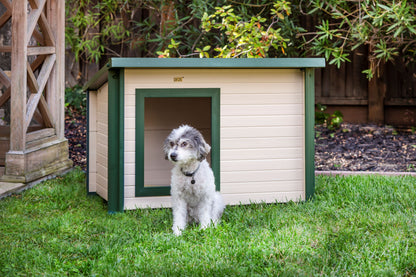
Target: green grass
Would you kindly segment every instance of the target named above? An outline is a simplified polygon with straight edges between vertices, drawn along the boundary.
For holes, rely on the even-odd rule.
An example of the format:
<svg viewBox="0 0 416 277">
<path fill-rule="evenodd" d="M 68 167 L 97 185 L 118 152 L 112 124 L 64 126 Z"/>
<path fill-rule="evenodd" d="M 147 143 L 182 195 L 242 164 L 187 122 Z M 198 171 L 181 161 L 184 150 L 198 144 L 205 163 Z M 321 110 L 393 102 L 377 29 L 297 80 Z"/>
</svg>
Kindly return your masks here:
<svg viewBox="0 0 416 277">
<path fill-rule="evenodd" d="M 202 231 L 196 226 L 187 229 L 181 237 L 175 237 L 171 232 L 171 213 L 170 209 L 138 210 L 112 215 L 107 214 L 105 203 L 98 197 L 86 195 L 84 173 L 76 170 L 63 177 L 47 181 L 25 192 L 0 200 L 0 276 L 55 276 L 70 275 L 125 276 L 314 276 L 409 276 L 416 275 L 416 180 L 411 177 L 380 177 L 374 176 L 336 177 L 317 177 L 317 190 L 315 200 L 304 203 L 268 204 L 227 207 L 221 223 L 216 229 L 212 228 Z"/>
</svg>

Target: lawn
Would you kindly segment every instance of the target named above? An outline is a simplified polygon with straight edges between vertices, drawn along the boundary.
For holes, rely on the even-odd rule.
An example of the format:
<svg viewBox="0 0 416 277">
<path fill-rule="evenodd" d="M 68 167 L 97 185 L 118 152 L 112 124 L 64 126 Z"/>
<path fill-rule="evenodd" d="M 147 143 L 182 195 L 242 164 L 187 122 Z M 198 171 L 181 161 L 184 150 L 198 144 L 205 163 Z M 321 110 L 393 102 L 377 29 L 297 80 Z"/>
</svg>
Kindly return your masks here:
<svg viewBox="0 0 416 277">
<path fill-rule="evenodd" d="M 301 203 L 265 204 L 227 207 L 221 223 L 216 229 L 212 228 L 202 231 L 196 226 L 187 229 L 181 237 L 175 237 L 171 232 L 171 211 L 167 209 L 150 209 L 130 211 L 113 215 L 107 213 L 105 203 L 98 197 L 85 195 L 85 175 L 79 170 L 75 170 L 63 177 L 50 180 L 22 193 L 0 200 L 0 276 L 54 276 L 70 275 L 125 276 L 310 276 L 318 275 L 333 276 L 416 276 L 416 180 L 412 177 L 355 176 L 349 177 L 317 177 L 316 195 L 313 201 Z"/>
</svg>

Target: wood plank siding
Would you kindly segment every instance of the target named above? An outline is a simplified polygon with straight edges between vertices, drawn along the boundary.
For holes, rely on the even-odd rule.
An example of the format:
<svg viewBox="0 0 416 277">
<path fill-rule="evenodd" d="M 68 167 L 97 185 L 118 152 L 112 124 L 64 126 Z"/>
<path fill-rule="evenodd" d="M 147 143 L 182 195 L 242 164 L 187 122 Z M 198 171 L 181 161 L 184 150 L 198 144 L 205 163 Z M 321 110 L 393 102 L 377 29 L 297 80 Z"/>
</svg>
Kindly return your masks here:
<svg viewBox="0 0 416 277">
<path fill-rule="evenodd" d="M 89 97 L 89 147 L 88 151 L 89 181 L 89 192 L 95 192 L 103 198 L 103 199 L 108 200 L 108 85 L 107 83 L 95 92 L 90 92 Z"/>
<path fill-rule="evenodd" d="M 304 72 L 299 69 L 147 69 L 125 69 L 124 78 L 124 127 L 124 208 L 129 209 L 145 207 L 170 207 L 170 196 L 135 197 L 135 145 L 136 137 L 135 122 L 137 113 L 135 103 L 136 89 L 157 88 L 219 88 L 221 93 L 220 124 L 220 153 L 221 191 L 227 204 L 249 203 L 253 201 L 280 202 L 305 199 L 305 164 L 304 155 L 305 151 L 304 98 Z M 154 107 L 154 112 L 147 113 L 148 119 L 145 124 L 145 136 L 149 142 L 144 153 L 149 163 L 145 172 L 145 179 L 149 186 L 162 183 L 168 185 L 171 166 L 164 160 L 160 140 L 169 134 L 172 124 L 168 120 L 154 121 L 158 113 L 167 112 L 167 119 L 175 113 L 175 109 L 169 106 L 169 97 L 167 99 L 150 103 L 148 107 Z M 195 104 L 204 106 L 204 100 L 194 102 L 190 99 L 183 99 L 184 104 L 180 105 L 178 101 L 174 103 L 180 113 L 188 108 L 192 111 Z M 205 137 L 209 139 L 209 116 L 202 115 L 203 123 L 193 122 L 202 127 Z M 156 174 L 159 178 L 153 178 L 151 170 L 156 170 Z M 185 113 L 186 117 L 198 113 L 197 112 Z M 188 121 L 196 121 L 191 117 Z"/>
</svg>

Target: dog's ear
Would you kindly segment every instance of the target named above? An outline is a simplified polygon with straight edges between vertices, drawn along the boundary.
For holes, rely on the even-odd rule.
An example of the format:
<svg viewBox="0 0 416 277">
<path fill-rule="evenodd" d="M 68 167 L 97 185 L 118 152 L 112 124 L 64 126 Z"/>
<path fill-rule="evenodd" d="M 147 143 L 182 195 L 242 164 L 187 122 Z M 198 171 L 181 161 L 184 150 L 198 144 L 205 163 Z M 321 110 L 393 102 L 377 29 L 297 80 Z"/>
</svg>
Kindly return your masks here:
<svg viewBox="0 0 416 277">
<path fill-rule="evenodd" d="M 200 150 L 200 161 L 201 161 L 206 158 L 206 157 L 209 153 L 211 149 L 210 145 L 208 144 L 204 141 L 204 144 L 203 149 Z"/>
<path fill-rule="evenodd" d="M 163 151 L 165 155 L 165 159 L 168 160 L 168 156 L 170 148 L 170 142 L 169 137 L 165 139 L 163 147 Z"/>
<path fill-rule="evenodd" d="M 198 153 L 198 160 L 200 161 L 204 160 L 210 151 L 211 149 L 210 145 L 206 143 L 202 136 L 203 135 L 198 135 L 194 137 L 194 141 L 196 142 Z"/>
</svg>

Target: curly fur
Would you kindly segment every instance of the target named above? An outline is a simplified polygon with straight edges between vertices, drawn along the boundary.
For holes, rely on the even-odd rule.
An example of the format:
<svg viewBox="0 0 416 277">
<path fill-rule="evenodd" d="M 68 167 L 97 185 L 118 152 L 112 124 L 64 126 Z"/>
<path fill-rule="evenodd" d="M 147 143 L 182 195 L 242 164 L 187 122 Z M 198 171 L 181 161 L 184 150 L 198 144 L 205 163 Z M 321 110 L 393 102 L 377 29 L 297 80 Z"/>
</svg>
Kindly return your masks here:
<svg viewBox="0 0 416 277">
<path fill-rule="evenodd" d="M 201 133 L 194 128 L 187 125 L 183 125 L 178 128 L 173 130 L 170 135 L 166 138 L 163 149 L 165 154 L 165 158 L 171 161 L 174 166 L 172 170 L 171 181 L 172 208 L 173 216 L 173 225 L 172 229 L 175 235 L 180 235 L 185 228 L 187 224 L 191 222 L 196 222 L 200 224 L 201 228 L 205 229 L 211 224 L 216 225 L 220 219 L 225 207 L 221 194 L 215 191 L 215 180 L 213 172 L 205 158 L 209 153 L 211 148 L 205 141 Z"/>
</svg>

